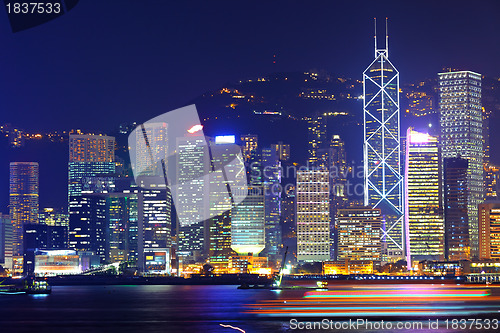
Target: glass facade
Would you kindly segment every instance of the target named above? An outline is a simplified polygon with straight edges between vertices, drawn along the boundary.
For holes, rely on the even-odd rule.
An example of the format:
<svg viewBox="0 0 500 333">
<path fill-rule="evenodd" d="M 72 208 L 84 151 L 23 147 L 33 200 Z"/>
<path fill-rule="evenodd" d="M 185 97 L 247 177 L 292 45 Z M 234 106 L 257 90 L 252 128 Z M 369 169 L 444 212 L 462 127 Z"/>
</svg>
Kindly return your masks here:
<svg viewBox="0 0 500 333">
<path fill-rule="evenodd" d="M 487 259 L 500 260 L 500 202 L 496 202 L 494 203 L 485 203 L 479 205 L 479 259 Z"/>
<path fill-rule="evenodd" d="M 340 209 L 338 212 L 338 253 L 337 260 L 344 260 L 346 259 L 360 261 L 379 261 L 381 257 L 381 213 L 380 209 L 374 209 L 363 207 L 359 208 L 352 208 Z"/>
<path fill-rule="evenodd" d="M 443 260 L 444 254 L 444 222 L 442 217 L 440 184 L 441 180 L 439 150 L 437 138 L 424 133 L 418 132 L 409 127 L 406 142 L 406 156 L 405 193 L 406 215 L 408 227 L 409 246 L 407 250 L 411 253 L 411 260 Z"/>
<path fill-rule="evenodd" d="M 267 230 L 265 227 L 265 204 L 264 187 L 248 187 L 248 194 L 244 200 L 233 207 L 231 219 L 231 248 L 240 255 L 247 255 L 251 252 L 253 256 L 257 256 L 265 247 Z"/>
<path fill-rule="evenodd" d="M 297 194 L 296 199 L 297 215 L 297 260 L 304 262 L 320 262 L 330 260 L 330 219 L 329 196 L 329 172 L 321 170 L 306 170 L 297 172 Z"/>
<path fill-rule="evenodd" d="M 441 142 L 442 158 L 459 156 L 468 160 L 467 176 L 468 180 L 468 217 L 471 252 L 472 257 L 478 257 L 478 204 L 483 203 L 484 195 L 483 162 L 484 156 L 483 127 L 483 121 L 481 95 L 481 75 L 470 71 L 439 73 L 440 110 Z"/>
<path fill-rule="evenodd" d="M 21 256 L 23 253 L 23 224 L 38 224 L 39 198 L 39 165 L 35 162 L 12 162 L 10 165 L 9 207 L 11 220 L 13 225 L 13 256 Z"/>
<path fill-rule="evenodd" d="M 444 195 L 444 210 L 445 232 L 445 258 L 448 260 L 463 260 L 470 259 L 470 247 L 468 215 L 468 206 L 467 202 L 468 196 L 468 178 L 467 174 L 468 166 L 468 160 L 457 157 L 443 159 L 444 172 L 443 170 L 444 187 L 443 189 Z"/>
</svg>

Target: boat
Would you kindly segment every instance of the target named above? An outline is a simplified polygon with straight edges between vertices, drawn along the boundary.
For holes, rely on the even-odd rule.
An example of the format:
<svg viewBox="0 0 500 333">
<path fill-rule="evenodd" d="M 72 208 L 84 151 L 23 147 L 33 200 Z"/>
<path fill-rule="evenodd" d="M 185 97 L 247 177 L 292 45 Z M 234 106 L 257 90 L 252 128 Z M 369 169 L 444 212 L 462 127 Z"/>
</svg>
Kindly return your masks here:
<svg viewBox="0 0 500 333">
<path fill-rule="evenodd" d="M 6 295 L 27 294 L 50 294 L 52 290 L 50 286 L 45 279 L 39 280 L 34 277 L 25 277 L 24 279 L 18 280 L 20 283 L 7 284 L 3 284 L 6 280 L 0 282 L 0 294 Z"/>
</svg>

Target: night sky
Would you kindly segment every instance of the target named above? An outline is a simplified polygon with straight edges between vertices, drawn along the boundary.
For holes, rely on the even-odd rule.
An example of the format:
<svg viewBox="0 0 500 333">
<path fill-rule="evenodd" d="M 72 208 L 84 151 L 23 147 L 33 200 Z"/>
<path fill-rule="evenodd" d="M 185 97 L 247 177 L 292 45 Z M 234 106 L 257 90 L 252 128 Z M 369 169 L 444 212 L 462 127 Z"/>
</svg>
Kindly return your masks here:
<svg viewBox="0 0 500 333">
<path fill-rule="evenodd" d="M 495 77 L 500 76 L 500 19 L 500 3 L 496 1 L 421 1 L 286 1 L 281 2 L 257 1 L 206 1 L 186 4 L 169 1 L 92 1 L 81 2 L 65 15 L 38 27 L 12 34 L 4 8 L 0 16 L 0 97 L 1 121 L 28 129 L 53 129 L 82 128 L 86 130 L 110 131 L 123 122 L 143 120 L 182 106 L 205 91 L 218 88 L 228 82 L 278 71 L 296 71 L 320 69 L 354 78 L 361 78 L 362 73 L 373 57 L 373 17 L 377 16 L 382 30 L 384 17 L 389 17 L 390 57 L 400 72 L 402 83 L 435 76 L 444 66 L 464 68 Z M 273 54 L 277 54 L 277 65 L 272 64 Z"/>
<path fill-rule="evenodd" d="M 112 1 L 84 0 L 68 13 L 48 23 L 17 33 L 12 33 L 4 7 L 0 9 L 0 122 L 31 131 L 80 128 L 87 132 L 112 132 L 122 123 L 137 121 L 142 122 L 160 114 L 183 106 L 207 91 L 217 89 L 229 82 L 261 76 L 274 72 L 319 70 L 359 79 L 373 58 L 373 17 L 379 18 L 380 47 L 383 41 L 383 20 L 389 18 L 389 58 L 399 70 L 402 84 L 435 76 L 444 67 L 467 69 L 494 77 L 500 77 L 500 1 L 337 1 L 205 1 L 184 3 L 169 1 Z M 0 166 L 1 178 L 0 211 L 6 212 L 8 196 L 8 160 Z M 61 174 L 67 172 L 66 157 L 53 151 L 67 152 L 67 146 L 51 146 Z M 41 200 L 42 206 L 65 200 L 65 183 L 61 181 L 57 188 L 57 200 Z M 34 148 L 34 161 L 44 151 Z M 273 54 L 278 62 L 273 65 Z"/>
</svg>

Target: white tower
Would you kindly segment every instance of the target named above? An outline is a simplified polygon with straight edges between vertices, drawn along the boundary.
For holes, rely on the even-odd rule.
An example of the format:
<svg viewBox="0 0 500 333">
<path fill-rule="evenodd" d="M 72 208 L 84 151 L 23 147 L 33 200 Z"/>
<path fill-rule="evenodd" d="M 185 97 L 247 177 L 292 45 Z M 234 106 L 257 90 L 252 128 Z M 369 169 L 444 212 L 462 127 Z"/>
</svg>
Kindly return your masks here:
<svg viewBox="0 0 500 333">
<path fill-rule="evenodd" d="M 388 46 L 387 23 L 386 18 L 386 35 L 385 48 L 379 49 L 377 45 L 376 28 L 376 19 L 375 23 L 375 59 L 363 73 L 364 121 L 364 205 L 382 209 L 382 230 L 381 234 L 383 247 L 382 258 L 386 260 L 396 260 L 404 257 L 403 208 L 403 178 L 401 173 L 400 148 L 400 117 L 399 84 L 399 73 L 388 58 Z"/>
</svg>

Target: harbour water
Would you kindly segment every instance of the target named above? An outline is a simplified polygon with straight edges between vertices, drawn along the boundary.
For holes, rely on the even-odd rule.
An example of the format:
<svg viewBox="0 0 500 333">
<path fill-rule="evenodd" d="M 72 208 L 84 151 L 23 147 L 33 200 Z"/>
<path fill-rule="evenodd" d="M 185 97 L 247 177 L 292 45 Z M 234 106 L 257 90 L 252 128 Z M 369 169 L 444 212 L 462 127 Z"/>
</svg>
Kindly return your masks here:
<svg viewBox="0 0 500 333">
<path fill-rule="evenodd" d="M 366 289 L 350 285 L 336 286 L 330 294 L 308 294 L 302 290 L 283 290 L 279 292 L 264 289 L 250 290 L 237 290 L 235 286 L 202 286 L 132 285 L 128 286 L 54 286 L 52 295 L 4 295 L 0 297 L 0 324 L 3 332 L 156 332 L 201 332 L 205 333 L 218 332 L 316 332 L 329 330 L 298 329 L 289 319 L 296 318 L 299 322 L 320 321 L 324 318 L 337 322 L 344 322 L 350 318 L 357 319 L 365 317 L 373 321 L 381 319 L 395 321 L 419 321 L 423 323 L 419 332 L 436 332 L 455 331 L 442 325 L 445 318 L 477 318 L 500 319 L 500 304 L 498 298 L 500 291 L 495 288 L 488 289 L 488 302 L 479 301 L 474 295 L 470 301 L 459 298 L 446 300 L 445 306 L 438 310 L 431 298 L 428 303 L 423 295 L 421 301 L 386 306 L 386 303 L 402 302 L 389 297 L 378 305 L 363 306 L 361 313 L 359 303 L 375 297 L 385 297 L 379 290 L 387 290 L 388 286 L 373 285 Z M 370 311 L 380 311 L 381 307 L 396 312 L 405 311 L 404 315 L 389 318 L 384 314 L 374 316 Z M 429 292 L 429 287 L 424 286 L 408 297 L 403 290 L 414 289 L 408 286 L 395 293 L 405 298 Z M 415 329 L 368 329 L 363 332 L 415 332 Z M 428 328 L 428 320 L 442 319 L 439 329 Z M 443 296 L 441 288 L 433 287 L 431 294 Z M 339 328 L 331 330 L 338 332 L 355 332 L 356 330 Z M 472 327 L 461 332 L 477 332 L 482 331 Z M 479 288 L 471 288 L 471 295 L 478 294 Z M 442 310 L 448 311 L 438 315 L 428 315 Z M 367 298 L 350 300 L 358 296 Z M 315 309 L 311 314 L 303 313 Z M 462 289 L 454 294 L 464 293 Z M 318 299 L 319 295 L 328 299 Z M 349 301 L 342 295 L 348 295 Z"/>
</svg>

